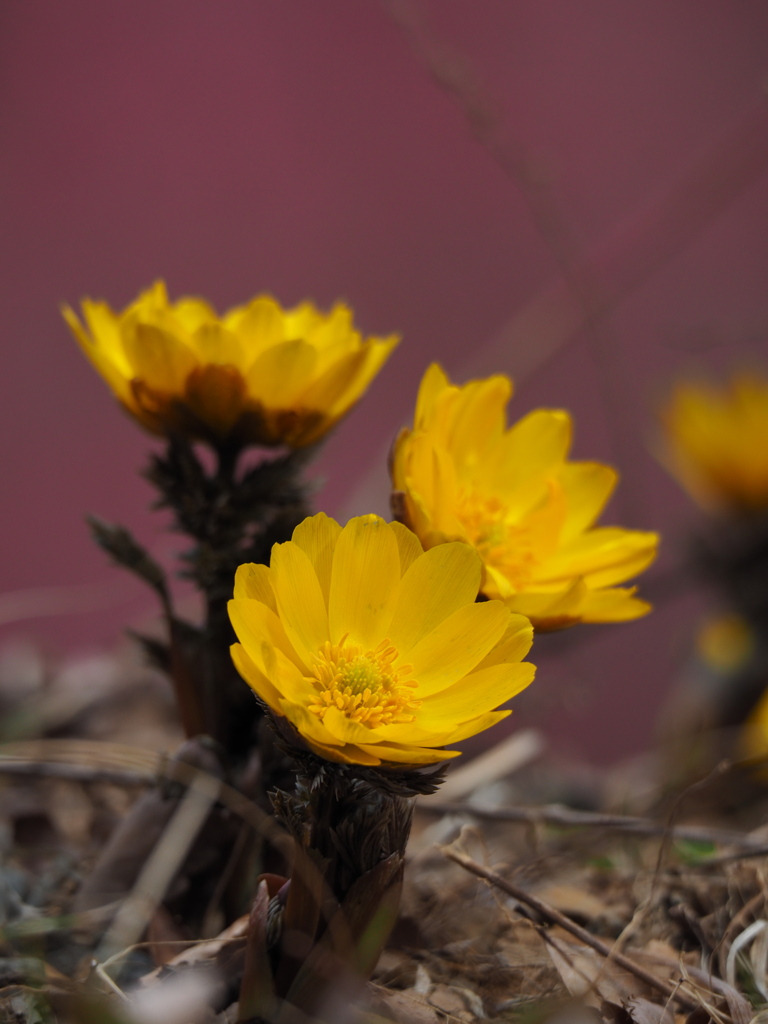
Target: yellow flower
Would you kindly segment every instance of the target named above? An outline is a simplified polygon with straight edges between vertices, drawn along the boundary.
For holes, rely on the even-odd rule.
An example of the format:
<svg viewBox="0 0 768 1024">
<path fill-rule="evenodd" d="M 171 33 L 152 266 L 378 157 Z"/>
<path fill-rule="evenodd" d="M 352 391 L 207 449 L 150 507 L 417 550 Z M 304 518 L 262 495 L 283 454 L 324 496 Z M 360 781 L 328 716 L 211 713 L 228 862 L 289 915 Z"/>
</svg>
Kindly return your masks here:
<svg viewBox="0 0 768 1024">
<path fill-rule="evenodd" d="M 457 539 L 475 546 L 485 566 L 482 590 L 487 597 L 502 599 L 512 610 L 529 617 L 538 629 L 554 629 L 580 622 L 607 622 L 633 619 L 648 612 L 650 605 L 634 597 L 635 589 L 614 587 L 643 570 L 656 557 L 657 534 L 610 527 L 592 527 L 618 481 L 615 470 L 597 463 L 567 461 L 571 438 L 571 418 L 565 411 L 535 410 L 508 429 L 504 410 L 513 390 L 510 379 L 501 375 L 454 386 L 436 363 L 424 375 L 418 395 L 413 430 L 405 428 L 394 442 L 391 466 L 397 514 L 417 535 L 426 549 Z"/>
<path fill-rule="evenodd" d="M 288 445 L 297 449 L 317 441 L 356 403 L 398 342 L 397 337 L 363 339 L 353 326 L 351 310 L 339 303 L 327 314 L 306 303 L 285 311 L 271 297 L 260 296 L 219 316 L 202 298 L 186 298 L 170 303 L 163 282 L 158 282 L 119 314 L 104 302 L 82 301 L 86 330 L 70 307 L 62 313 L 82 349 L 125 408 L 150 432 L 161 435 L 175 432 L 216 444 Z"/>
<path fill-rule="evenodd" d="M 721 674 L 734 673 L 743 669 L 755 650 L 755 636 L 747 621 L 737 614 L 724 614 L 709 620 L 700 630 L 696 639 L 697 654 L 710 670 Z"/>
<path fill-rule="evenodd" d="M 704 384 L 683 383 L 678 386 L 662 417 L 669 443 L 671 468 L 694 498 L 704 504 L 747 510 L 768 508 L 768 381 L 745 374 L 733 378 L 725 389 L 720 389 Z"/>
<path fill-rule="evenodd" d="M 322 513 L 304 520 L 295 530 L 291 541 L 273 546 L 270 567 L 252 563 L 239 567 L 229 614 L 240 643 L 232 646 L 233 661 L 241 675 L 275 714 L 287 720 L 315 753 L 332 761 L 371 765 L 387 762 L 410 765 L 429 764 L 457 756 L 459 752 L 436 749 L 476 734 L 506 717 L 511 712 L 493 710 L 531 683 L 535 668 L 521 661 L 531 647 L 531 624 L 498 602 L 475 603 L 481 576 L 481 560 L 466 544 L 450 544 L 426 553 L 410 530 L 372 515 L 354 518 L 344 528 Z"/>
</svg>

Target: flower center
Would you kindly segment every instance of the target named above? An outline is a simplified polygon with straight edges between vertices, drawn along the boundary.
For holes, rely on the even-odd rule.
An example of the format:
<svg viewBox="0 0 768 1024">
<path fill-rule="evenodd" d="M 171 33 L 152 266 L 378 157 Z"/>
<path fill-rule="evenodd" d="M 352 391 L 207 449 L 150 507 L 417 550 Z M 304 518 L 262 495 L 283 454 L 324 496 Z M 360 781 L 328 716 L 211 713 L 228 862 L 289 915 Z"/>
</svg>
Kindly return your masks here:
<svg viewBox="0 0 768 1024">
<path fill-rule="evenodd" d="M 416 716 L 410 713 L 421 705 L 412 692 L 419 684 L 408 676 L 412 671 L 412 665 L 394 665 L 399 653 L 386 638 L 375 649 L 365 650 L 360 644 L 348 643 L 346 635 L 338 644 L 326 642 L 315 656 L 314 673 L 307 678 L 316 692 L 311 696 L 309 708 L 322 720 L 329 708 L 335 706 L 353 721 L 375 728 L 381 725 L 412 722 Z"/>
<path fill-rule="evenodd" d="M 497 496 L 480 494 L 476 490 L 468 489 L 459 495 L 456 514 L 464 527 L 468 538 L 475 547 L 485 563 L 503 574 L 516 590 L 523 589 L 530 581 L 539 560 L 533 549 L 532 538 L 526 526 L 513 521 L 507 508 Z"/>
</svg>

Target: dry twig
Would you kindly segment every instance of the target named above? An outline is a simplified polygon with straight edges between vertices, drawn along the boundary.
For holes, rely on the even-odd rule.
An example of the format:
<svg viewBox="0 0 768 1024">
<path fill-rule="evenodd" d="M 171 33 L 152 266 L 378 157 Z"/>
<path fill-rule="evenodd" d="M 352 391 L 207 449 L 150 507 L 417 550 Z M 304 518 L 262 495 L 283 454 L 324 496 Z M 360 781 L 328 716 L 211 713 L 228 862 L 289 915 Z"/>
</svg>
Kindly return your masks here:
<svg viewBox="0 0 768 1024">
<path fill-rule="evenodd" d="M 55 740 L 4 745 L 0 754 L 0 774 L 64 779 L 85 783 L 104 783 L 133 787 L 154 785 L 161 781 L 171 781 L 190 786 L 196 777 L 207 774 L 194 766 L 181 761 L 172 761 L 151 751 L 94 741 L 87 742 Z M 256 832 L 286 854 L 292 850 L 292 840 L 272 817 L 232 786 L 208 776 L 219 785 L 218 800 L 254 828 Z M 68 761 L 69 757 L 80 758 L 80 763 Z M 47 756 L 50 760 L 40 759 L 40 755 Z M 117 766 L 111 768 L 112 760 Z"/>
<path fill-rule="evenodd" d="M 550 922 L 559 926 L 605 957 L 610 958 L 619 966 L 628 971 L 660 993 L 668 1000 L 673 1000 L 685 1009 L 692 1011 L 698 1008 L 698 1003 L 685 993 L 654 975 L 623 954 L 611 951 L 610 947 L 559 911 L 465 855 L 451 848 L 443 848 L 444 855 L 474 875 L 500 889 Z"/>
<path fill-rule="evenodd" d="M 121 906 L 95 957 L 97 961 L 106 961 L 121 949 L 135 944 L 143 933 L 152 915 L 164 897 L 167 889 L 203 825 L 218 796 L 221 783 L 211 776 L 197 771 L 197 776 L 191 784 L 163 834 L 144 866 L 131 893 Z"/>
<path fill-rule="evenodd" d="M 561 827 L 596 827 L 611 831 L 626 832 L 645 837 L 668 836 L 673 840 L 714 843 L 725 846 L 735 846 L 751 855 L 767 852 L 765 841 L 743 833 L 703 826 L 670 826 L 645 818 L 574 810 L 560 805 L 550 805 L 538 807 L 521 807 L 485 808 L 466 803 L 455 803 L 419 801 L 419 809 L 438 814 L 465 814 L 486 820 L 546 824 Z M 705 864 L 718 864 L 720 857 L 701 862 Z"/>
</svg>

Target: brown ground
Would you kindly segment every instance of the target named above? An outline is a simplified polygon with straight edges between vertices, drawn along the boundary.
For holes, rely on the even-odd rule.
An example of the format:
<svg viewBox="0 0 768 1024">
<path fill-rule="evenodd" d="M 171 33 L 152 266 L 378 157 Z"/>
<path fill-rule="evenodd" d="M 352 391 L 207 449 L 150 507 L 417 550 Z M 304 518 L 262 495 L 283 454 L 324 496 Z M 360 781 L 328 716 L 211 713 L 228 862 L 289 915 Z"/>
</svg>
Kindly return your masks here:
<svg viewBox="0 0 768 1024">
<path fill-rule="evenodd" d="M 487 767 L 484 785 L 472 780 L 469 767 L 454 770 L 443 792 L 424 800 L 416 812 L 400 919 L 373 976 L 364 1011 L 353 1009 L 347 992 L 325 1014 L 329 1023 L 392 1020 L 406 1024 L 488 1021 L 731 1024 L 749 1024 L 768 997 L 768 920 L 763 821 L 768 801 L 759 781 L 728 768 L 714 773 L 700 785 L 663 793 L 657 758 L 601 774 L 557 764 L 529 733 L 508 742 Z M 127 653 L 52 669 L 32 650 L 18 650 L 0 661 L 4 745 L 0 751 L 0 903 L 3 921 L 0 967 L 0 1021 L 116 1024 L 236 1021 L 246 922 L 226 886 L 235 862 L 230 851 L 260 822 L 242 801 L 217 787 L 191 796 L 158 752 L 174 752 L 181 740 L 166 684 Z M 154 864 L 118 912 L 117 900 L 104 907 L 84 897 L 99 881 L 94 870 L 138 799 L 152 806 L 141 838 L 124 838 L 123 855 L 144 843 L 143 862 Z M 577 798 L 589 817 L 563 815 L 557 805 Z M 642 820 L 607 817 L 617 810 Z"/>
</svg>

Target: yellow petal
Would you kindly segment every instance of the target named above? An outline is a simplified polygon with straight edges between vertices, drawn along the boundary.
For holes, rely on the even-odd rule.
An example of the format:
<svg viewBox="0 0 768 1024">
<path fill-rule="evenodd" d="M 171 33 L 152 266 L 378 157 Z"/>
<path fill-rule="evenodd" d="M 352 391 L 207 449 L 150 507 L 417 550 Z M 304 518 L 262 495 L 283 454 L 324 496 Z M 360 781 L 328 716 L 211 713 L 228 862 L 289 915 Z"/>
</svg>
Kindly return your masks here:
<svg viewBox="0 0 768 1024">
<path fill-rule="evenodd" d="M 247 563 L 239 566 L 235 573 L 234 598 L 239 599 L 251 599 L 259 601 L 269 607 L 273 612 L 277 613 L 277 607 L 273 588 L 271 582 L 271 571 L 266 565 L 255 563 Z"/>
<path fill-rule="evenodd" d="M 638 539 L 637 546 L 622 559 L 600 571 L 586 573 L 585 579 L 590 588 L 597 588 L 608 587 L 618 583 L 622 583 L 634 577 L 646 569 L 656 559 L 659 536 L 653 533 L 647 533 L 643 542 Z"/>
<path fill-rule="evenodd" d="M 505 426 L 505 409 L 512 393 L 512 384 L 508 376 L 499 375 L 483 380 L 473 381 L 461 388 L 461 400 L 457 405 L 447 436 L 442 440 L 452 453 L 458 465 L 471 472 L 481 464 L 489 449 L 500 439 Z"/>
<path fill-rule="evenodd" d="M 411 745 L 433 747 L 442 747 L 459 739 L 465 738 L 507 716 L 510 711 L 485 713 L 458 724 L 454 721 L 446 721 L 438 728 L 432 728 L 426 719 L 407 723 L 390 724 L 379 728 L 380 742 L 401 745 Z M 485 720 L 487 725 L 476 725 Z"/>
<path fill-rule="evenodd" d="M 333 743 L 373 743 L 382 739 L 382 729 L 374 729 L 364 724 L 354 721 L 336 707 L 331 705 L 326 712 L 323 719 L 323 726 L 333 738 Z"/>
<path fill-rule="evenodd" d="M 85 299 L 82 303 L 83 314 L 89 331 L 95 343 L 104 355 L 123 375 L 129 378 L 132 374 L 132 370 L 124 350 L 119 318 L 107 303 Z"/>
<path fill-rule="evenodd" d="M 321 373 L 309 386 L 302 396 L 302 403 L 307 408 L 328 413 L 354 385 L 366 362 L 368 352 L 359 348 L 358 350 L 344 354 Z"/>
<path fill-rule="evenodd" d="M 311 381 L 317 357 L 315 349 L 303 340 L 283 341 L 267 349 L 259 355 L 247 373 L 246 378 L 252 395 L 269 408 L 277 409 L 294 407 L 302 396 Z"/>
<path fill-rule="evenodd" d="M 557 628 L 558 623 L 563 626 L 579 621 L 584 599 L 588 589 L 583 579 L 577 578 L 549 592 L 531 590 L 513 595 L 504 601 L 510 609 L 530 619 L 536 629 L 543 628 Z"/>
<path fill-rule="evenodd" d="M 509 611 L 500 602 L 490 601 L 466 606 L 453 613 L 415 646 L 407 655 L 407 662 L 413 666 L 413 678 L 419 682 L 416 696 L 420 699 L 443 690 L 471 671 L 490 651 L 506 631 L 509 620 Z"/>
<path fill-rule="evenodd" d="M 291 327 L 296 333 L 290 336 L 300 337 L 309 342 L 317 349 L 321 357 L 319 365 L 324 369 L 343 355 L 358 348 L 360 344 L 360 335 L 353 327 L 353 314 L 351 308 L 343 302 L 337 302 L 326 316 L 318 317 L 315 311 L 308 308 L 309 318 L 299 326 L 293 313 L 288 316 Z"/>
<path fill-rule="evenodd" d="M 458 490 L 458 482 L 455 464 L 449 453 L 440 446 L 435 445 L 433 449 L 434 469 L 434 495 L 435 505 L 433 512 L 435 523 L 438 529 L 452 536 L 464 533 L 463 527 L 454 514 L 457 502 Z"/>
<path fill-rule="evenodd" d="M 204 325 L 212 325 L 217 323 L 218 319 L 215 311 L 210 304 L 200 298 L 187 296 L 183 297 L 173 304 L 172 309 L 173 315 L 185 331 L 191 335 Z"/>
<path fill-rule="evenodd" d="M 528 653 L 532 645 L 533 639 L 533 628 L 529 619 L 523 615 L 517 614 L 512 614 L 504 634 L 498 642 L 478 665 L 477 669 L 481 669 L 503 663 L 512 663 L 522 661 Z"/>
<path fill-rule="evenodd" d="M 437 363 L 432 363 L 424 374 L 419 388 L 414 419 L 414 430 L 426 429 L 431 421 L 436 399 L 441 392 L 450 387 L 450 383 L 444 371 Z"/>
<path fill-rule="evenodd" d="M 426 532 L 420 535 L 425 546 L 432 546 L 428 539 L 430 533 L 441 533 L 451 539 L 465 539 L 466 531 L 456 515 L 459 488 L 455 466 L 448 452 L 425 435 L 414 435 L 411 441 L 409 466 L 406 475 L 406 486 L 410 495 L 423 512 Z"/>
<path fill-rule="evenodd" d="M 332 761 L 349 764 L 359 764 L 367 766 L 377 766 L 381 764 L 381 759 L 358 746 L 350 744 L 340 747 L 326 746 L 315 741 L 307 740 L 313 751 L 319 756 Z"/>
<path fill-rule="evenodd" d="M 500 570 L 489 564 L 484 564 L 484 576 L 482 586 L 482 591 L 484 595 L 490 598 L 498 598 L 506 601 L 509 597 L 514 595 L 516 591 L 510 580 Z"/>
<path fill-rule="evenodd" d="M 409 442 L 412 432 L 407 428 L 403 426 L 395 437 L 389 453 L 389 467 L 392 479 L 393 491 L 403 491 L 405 487 L 405 470 L 408 454 Z"/>
<path fill-rule="evenodd" d="M 464 722 L 448 733 L 443 741 L 444 744 L 450 744 L 463 741 L 463 740 L 486 730 L 497 724 L 511 715 L 511 710 L 488 712 Z"/>
<path fill-rule="evenodd" d="M 546 485 L 546 495 L 538 506 L 529 512 L 521 524 L 525 531 L 526 539 L 537 560 L 547 564 L 550 558 L 558 549 L 562 530 L 568 514 L 568 509 L 563 492 L 556 480 L 547 480 Z"/>
<path fill-rule="evenodd" d="M 598 463 L 577 462 L 564 464 L 558 472 L 558 479 L 566 498 L 568 513 L 561 531 L 561 543 L 566 544 L 593 525 L 610 497 L 618 480 L 618 474 L 610 467 Z"/>
<path fill-rule="evenodd" d="M 284 341 L 283 312 L 278 303 L 269 296 L 259 296 L 246 306 L 231 310 L 223 318 L 224 326 L 237 333 L 242 342 L 244 351 L 250 354 L 251 365 L 261 352 Z"/>
<path fill-rule="evenodd" d="M 291 722 L 303 737 L 322 744 L 335 746 L 344 744 L 334 734 L 330 732 L 322 720 L 315 714 L 308 709 L 305 701 L 292 701 L 284 698 L 281 702 L 282 712 Z"/>
<path fill-rule="evenodd" d="M 197 364 L 193 351 L 176 336 L 154 325 L 137 322 L 124 332 L 124 344 L 126 355 L 134 371 L 134 376 L 141 379 L 152 389 L 170 394 L 179 393 L 183 390 L 186 379 Z"/>
<path fill-rule="evenodd" d="M 339 535 L 334 552 L 329 604 L 330 637 L 336 644 L 347 632 L 353 641 L 368 647 L 374 647 L 387 636 L 398 595 L 400 579 L 400 563 L 397 541 L 391 527 L 379 516 L 369 515 L 351 519 Z"/>
<path fill-rule="evenodd" d="M 106 354 L 87 334 L 75 313 L 69 307 L 63 306 L 62 313 L 67 325 L 86 356 L 97 371 L 107 382 L 115 395 L 131 409 L 135 406 L 129 383 L 132 371 L 126 374 L 119 367 L 110 355 Z"/>
<path fill-rule="evenodd" d="M 229 365 L 242 370 L 246 363 L 245 355 L 242 344 L 235 334 L 216 322 L 201 324 L 192 336 L 193 344 L 201 363 L 209 363 L 219 365 Z"/>
<path fill-rule="evenodd" d="M 506 469 L 505 486 L 507 491 L 528 483 L 530 479 L 548 475 L 566 458 L 570 446 L 572 429 L 570 415 L 565 411 L 540 409 L 530 413 L 512 427 L 503 442 L 503 456 Z"/>
<path fill-rule="evenodd" d="M 228 601 L 228 613 L 235 633 L 249 656 L 260 669 L 277 685 L 276 673 L 280 669 L 273 667 L 265 661 L 265 644 L 280 650 L 303 674 L 307 670 L 289 640 L 282 621 L 268 606 L 252 599 L 235 599 Z M 295 675 L 290 673 L 294 684 L 298 685 Z"/>
<path fill-rule="evenodd" d="M 306 301 L 293 308 L 284 312 L 284 335 L 286 340 L 305 339 L 309 338 L 322 322 L 322 316 L 312 303 Z"/>
<path fill-rule="evenodd" d="M 357 371 L 329 408 L 329 415 L 334 418 L 338 418 L 343 415 L 355 404 L 370 385 L 373 379 L 377 375 L 395 347 L 399 344 L 400 339 L 398 335 L 392 335 L 385 338 L 370 338 L 363 343 L 362 350 L 364 357 Z"/>
<path fill-rule="evenodd" d="M 473 548 L 461 541 L 439 545 L 417 558 L 402 578 L 398 603 L 388 634 L 395 648 L 405 657 L 415 644 L 429 633 L 451 614 L 474 601 L 479 589 L 482 567 L 481 560 Z"/>
<path fill-rule="evenodd" d="M 339 418 L 361 397 L 399 342 L 399 337 L 395 335 L 385 339 L 369 339 L 356 351 L 344 354 L 313 383 L 301 399 L 307 408 L 325 411 L 332 418 Z"/>
<path fill-rule="evenodd" d="M 270 708 L 280 713 L 280 707 L 281 695 L 276 688 L 258 667 L 241 644 L 236 643 L 230 646 L 231 656 L 236 669 L 243 679 Z"/>
<path fill-rule="evenodd" d="M 281 713 L 287 718 L 313 750 L 321 756 L 336 762 L 375 765 L 380 763 L 380 759 L 363 751 L 356 745 L 341 742 L 328 730 L 323 722 L 303 704 L 282 700 L 280 709 Z"/>
<path fill-rule="evenodd" d="M 584 598 L 581 612 L 582 622 L 619 622 L 632 620 L 642 617 L 652 610 L 652 606 L 647 602 L 635 597 L 636 588 L 609 588 L 601 590 L 591 590 Z"/>
<path fill-rule="evenodd" d="M 433 525 L 433 511 L 436 507 L 435 494 L 435 485 L 436 463 L 433 444 L 427 435 L 421 433 L 408 436 L 406 440 L 401 454 L 402 464 L 402 477 L 398 482 L 398 488 L 406 493 L 408 508 L 408 522 L 424 544 L 424 538 Z"/>
<path fill-rule="evenodd" d="M 306 553 L 318 578 L 326 607 L 328 606 L 333 558 L 333 553 L 342 528 L 335 520 L 322 512 L 307 518 L 293 531 L 292 540 Z"/>
<path fill-rule="evenodd" d="M 305 665 L 312 666 L 314 657 L 322 645 L 330 639 L 328 628 L 328 614 L 319 581 L 309 558 L 299 546 L 291 542 L 274 545 L 271 558 L 271 577 L 279 614 L 287 635 Z"/>
<path fill-rule="evenodd" d="M 590 587 L 599 587 L 624 581 L 648 566 L 655 557 L 659 539 L 656 533 L 621 529 L 617 527 L 605 527 L 594 529 L 582 535 L 553 555 L 535 573 L 535 583 L 545 583 L 563 581 L 576 576 L 583 576 Z"/>
<path fill-rule="evenodd" d="M 400 569 L 401 577 L 405 574 L 414 561 L 423 554 L 424 550 L 418 538 L 414 532 L 399 522 L 391 522 L 390 526 L 397 541 L 400 558 Z"/>
<path fill-rule="evenodd" d="M 415 746 L 401 746 L 382 744 L 371 745 L 359 744 L 359 749 L 367 753 L 377 756 L 383 761 L 410 764 L 433 764 L 460 756 L 461 752 L 457 751 L 438 750 L 422 748 Z"/>
<path fill-rule="evenodd" d="M 149 288 L 139 294 L 136 300 L 124 313 L 128 313 L 135 310 L 143 310 L 150 314 L 154 311 L 167 311 L 169 304 L 167 289 L 164 281 L 160 279 L 155 281 Z"/>
<path fill-rule="evenodd" d="M 535 665 L 524 663 L 502 663 L 472 672 L 451 686 L 423 700 L 416 720 L 437 728 L 455 725 L 489 711 L 494 710 L 528 686 L 535 676 Z"/>
</svg>

